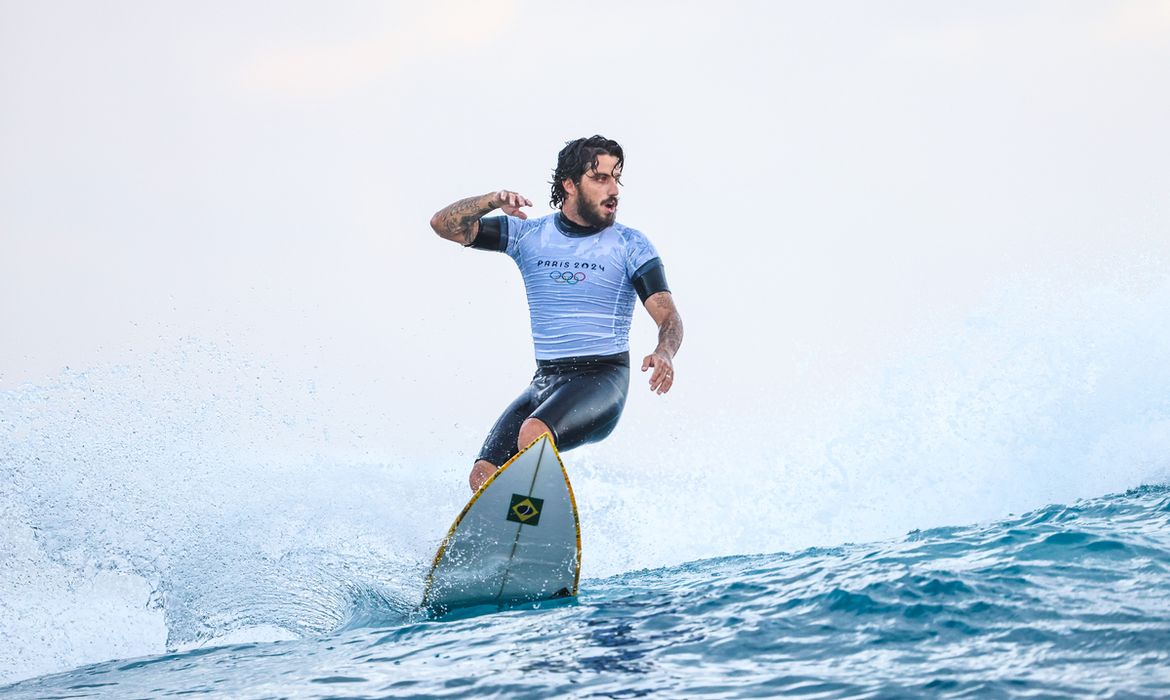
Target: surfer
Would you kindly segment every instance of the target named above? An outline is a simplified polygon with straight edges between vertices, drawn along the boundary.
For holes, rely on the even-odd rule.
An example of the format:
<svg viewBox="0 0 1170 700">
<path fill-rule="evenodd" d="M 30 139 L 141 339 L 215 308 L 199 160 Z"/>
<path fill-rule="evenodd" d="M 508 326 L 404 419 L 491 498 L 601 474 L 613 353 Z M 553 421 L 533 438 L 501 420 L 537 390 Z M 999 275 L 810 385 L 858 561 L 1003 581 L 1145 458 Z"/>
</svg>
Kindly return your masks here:
<svg viewBox="0 0 1170 700">
<path fill-rule="evenodd" d="M 514 191 L 502 190 L 460 200 L 435 213 L 430 224 L 439 237 L 473 248 L 506 253 L 517 263 L 525 283 L 537 366 L 532 382 L 506 409 L 489 432 L 468 479 L 474 492 L 509 458 L 548 431 L 562 451 L 606 438 L 616 426 L 626 402 L 629 383 L 629 333 L 636 294 L 658 326 L 658 345 L 641 363 L 642 372 L 650 371 L 649 388 L 658 395 L 668 392 L 674 384 L 674 359 L 683 338 L 683 324 L 666 281 L 663 264 L 655 248 L 642 232 L 615 222 L 625 153 L 617 142 L 597 135 L 568 142 L 559 153 L 551 184 L 551 214 L 530 221 L 522 208 L 533 206 L 530 200 Z M 484 216 L 499 208 L 504 216 Z"/>
</svg>

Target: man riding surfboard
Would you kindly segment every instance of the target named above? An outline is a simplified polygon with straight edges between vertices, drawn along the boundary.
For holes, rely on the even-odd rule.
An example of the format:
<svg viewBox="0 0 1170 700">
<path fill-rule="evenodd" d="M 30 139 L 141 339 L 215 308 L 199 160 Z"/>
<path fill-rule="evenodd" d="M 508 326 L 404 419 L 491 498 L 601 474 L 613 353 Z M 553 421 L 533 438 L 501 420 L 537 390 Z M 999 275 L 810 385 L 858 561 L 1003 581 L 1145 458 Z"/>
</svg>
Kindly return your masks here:
<svg viewBox="0 0 1170 700">
<path fill-rule="evenodd" d="M 515 191 L 503 190 L 460 200 L 435 213 L 430 224 L 439 236 L 469 247 L 506 253 L 516 262 L 525 281 L 537 366 L 532 382 L 506 409 L 489 432 L 468 479 L 474 492 L 509 458 L 544 433 L 550 433 L 561 451 L 601 440 L 613 431 L 625 405 L 629 382 L 629 335 L 635 298 L 639 297 L 659 329 L 657 346 L 642 362 L 642 372 L 652 371 L 648 385 L 657 394 L 667 393 L 675 382 L 673 360 L 683 340 L 683 324 L 666 281 L 663 263 L 645 234 L 615 221 L 625 154 L 618 142 L 599 136 L 571 140 L 560 152 L 552 181 L 550 205 L 558 211 L 530 221 L 523 209 L 533 203 Z M 497 208 L 504 216 L 484 217 Z"/>
</svg>

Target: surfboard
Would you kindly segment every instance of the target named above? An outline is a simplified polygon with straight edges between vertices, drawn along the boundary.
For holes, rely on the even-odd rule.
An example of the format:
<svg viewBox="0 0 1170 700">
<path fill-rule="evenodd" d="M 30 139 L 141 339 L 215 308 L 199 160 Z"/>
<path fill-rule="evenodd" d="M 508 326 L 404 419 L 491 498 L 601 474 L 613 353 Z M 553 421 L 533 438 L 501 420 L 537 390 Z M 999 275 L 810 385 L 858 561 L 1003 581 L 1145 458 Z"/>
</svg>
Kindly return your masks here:
<svg viewBox="0 0 1170 700">
<path fill-rule="evenodd" d="M 458 609 L 489 605 L 498 610 L 524 602 L 577 596 L 581 549 L 578 512 L 569 478 L 551 437 L 547 432 L 503 465 L 475 493 L 454 522 L 439 547 L 427 578 L 422 607 L 439 614 Z"/>
</svg>

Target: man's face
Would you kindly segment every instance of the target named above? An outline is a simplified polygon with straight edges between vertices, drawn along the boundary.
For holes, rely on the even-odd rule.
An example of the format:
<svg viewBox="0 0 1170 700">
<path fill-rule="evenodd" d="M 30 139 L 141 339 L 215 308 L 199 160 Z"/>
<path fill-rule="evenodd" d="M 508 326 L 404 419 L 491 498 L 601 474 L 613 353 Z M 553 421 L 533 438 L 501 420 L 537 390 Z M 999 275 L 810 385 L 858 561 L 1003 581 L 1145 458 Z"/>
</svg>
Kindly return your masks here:
<svg viewBox="0 0 1170 700">
<path fill-rule="evenodd" d="M 617 168 L 618 158 L 602 153 L 598 158 L 597 166 L 588 170 L 581 178 L 579 184 L 566 180 L 567 204 L 575 209 L 578 216 L 587 225 L 598 228 L 602 228 L 612 225 L 616 218 L 621 170 Z"/>
</svg>

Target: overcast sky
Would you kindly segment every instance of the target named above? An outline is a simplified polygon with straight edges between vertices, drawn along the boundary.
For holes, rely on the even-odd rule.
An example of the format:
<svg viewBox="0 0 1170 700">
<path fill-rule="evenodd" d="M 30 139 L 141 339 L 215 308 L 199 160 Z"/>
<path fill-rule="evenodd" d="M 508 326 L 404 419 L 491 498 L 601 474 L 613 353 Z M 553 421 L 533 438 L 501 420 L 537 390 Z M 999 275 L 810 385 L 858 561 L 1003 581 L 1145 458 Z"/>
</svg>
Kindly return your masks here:
<svg viewBox="0 0 1170 700">
<path fill-rule="evenodd" d="M 661 251 L 688 333 L 680 363 L 675 405 L 710 402 L 731 387 L 783 392 L 808 377 L 847 373 L 925 326 L 961 318 L 1004 282 L 1124 278 L 1137 268 L 1158 277 L 1170 267 L 1170 2 L 351 2 L 0 2 L 0 26 L 0 389 L 174 348 L 186 337 L 301 372 L 339 375 L 354 386 L 379 385 L 358 400 L 375 406 L 439 391 L 471 395 L 476 433 L 522 385 L 533 363 L 523 291 L 511 260 L 441 242 L 427 227 L 431 213 L 454 199 L 502 188 L 516 189 L 536 202 L 532 215 L 547 213 L 549 173 L 563 141 L 597 132 L 621 141 L 627 152 L 620 220 L 647 233 Z M 654 348 L 654 329 L 640 310 L 632 348 L 638 358 Z"/>
</svg>

